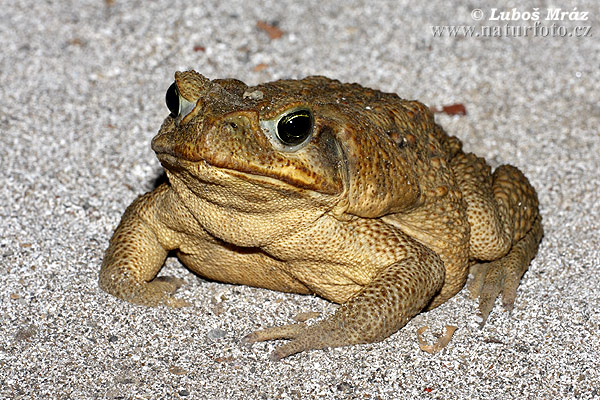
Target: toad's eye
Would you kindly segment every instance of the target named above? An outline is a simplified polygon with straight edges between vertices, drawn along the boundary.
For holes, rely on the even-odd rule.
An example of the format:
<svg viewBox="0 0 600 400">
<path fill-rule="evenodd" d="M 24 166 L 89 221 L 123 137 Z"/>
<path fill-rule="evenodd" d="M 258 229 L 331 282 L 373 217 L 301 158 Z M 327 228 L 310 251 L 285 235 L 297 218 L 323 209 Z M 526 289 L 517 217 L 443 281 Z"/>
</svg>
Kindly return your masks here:
<svg viewBox="0 0 600 400">
<path fill-rule="evenodd" d="M 179 123 L 187 116 L 192 112 L 196 105 L 196 103 L 188 100 L 181 95 L 178 87 L 175 81 L 168 89 L 165 96 L 166 104 L 170 112 L 170 116 L 174 119 L 176 123 Z"/>
<path fill-rule="evenodd" d="M 276 150 L 286 152 L 295 152 L 305 147 L 310 141 L 313 135 L 314 125 L 314 116 L 310 108 L 300 107 L 289 108 L 289 109 L 272 119 L 260 119 L 260 126 L 263 132 Z"/>
<path fill-rule="evenodd" d="M 310 110 L 304 109 L 297 109 L 283 116 L 278 122 L 276 128 L 276 135 L 278 140 L 285 146 L 294 147 L 298 146 L 306 142 L 311 137 L 313 128 L 313 118 Z"/>
<path fill-rule="evenodd" d="M 170 116 L 173 118 L 178 118 L 180 111 L 180 98 L 179 91 L 175 82 L 167 89 L 166 95 L 166 104 L 170 112 Z"/>
</svg>

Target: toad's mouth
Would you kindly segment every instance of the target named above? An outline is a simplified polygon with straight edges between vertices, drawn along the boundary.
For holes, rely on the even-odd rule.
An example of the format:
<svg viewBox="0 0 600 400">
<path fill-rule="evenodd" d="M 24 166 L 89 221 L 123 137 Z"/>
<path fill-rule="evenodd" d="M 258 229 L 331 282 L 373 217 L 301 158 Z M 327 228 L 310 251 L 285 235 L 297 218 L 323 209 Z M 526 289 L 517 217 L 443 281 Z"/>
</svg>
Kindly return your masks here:
<svg viewBox="0 0 600 400">
<path fill-rule="evenodd" d="M 288 193 L 298 193 L 314 192 L 325 194 L 338 194 L 340 190 L 330 190 L 322 185 L 315 185 L 315 182 L 307 182 L 301 174 L 291 174 L 286 171 L 275 171 L 246 164 L 233 166 L 204 159 L 190 159 L 167 151 L 165 152 L 156 152 L 158 159 L 167 171 L 175 175 L 189 187 L 193 187 L 195 183 L 222 186 L 233 186 L 239 182 L 243 182 Z"/>
<path fill-rule="evenodd" d="M 170 152 L 157 153 L 158 159 L 166 170 L 178 176 L 189 175 L 195 179 L 203 183 L 218 184 L 230 177 L 242 178 L 243 180 L 252 181 L 269 182 L 280 185 L 285 182 L 275 177 L 265 176 L 260 174 L 237 170 L 220 165 L 213 164 L 207 160 L 202 158 L 192 160 L 175 155 Z"/>
<path fill-rule="evenodd" d="M 209 154 L 204 157 L 196 152 L 189 151 L 175 147 L 153 146 L 157 156 L 164 168 L 173 173 L 179 175 L 185 173 L 202 182 L 217 184 L 223 180 L 225 175 L 243 180 L 277 188 L 287 191 L 311 191 L 329 195 L 335 195 L 341 193 L 344 189 L 344 185 L 341 179 L 330 179 L 325 171 L 315 172 L 301 165 L 293 163 L 283 163 L 279 165 L 244 162 L 233 157 L 227 157 L 220 153 L 214 154 Z"/>
</svg>

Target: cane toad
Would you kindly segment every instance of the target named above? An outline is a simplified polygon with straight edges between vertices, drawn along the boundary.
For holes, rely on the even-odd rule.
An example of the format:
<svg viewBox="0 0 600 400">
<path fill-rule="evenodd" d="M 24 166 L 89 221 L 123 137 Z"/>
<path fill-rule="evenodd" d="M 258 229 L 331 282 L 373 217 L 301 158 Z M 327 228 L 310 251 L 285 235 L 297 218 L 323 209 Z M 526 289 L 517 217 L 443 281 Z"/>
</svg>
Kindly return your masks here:
<svg viewBox="0 0 600 400">
<path fill-rule="evenodd" d="M 429 109 L 420 102 L 403 100 L 399 96 L 316 76 L 298 80 L 282 80 L 251 87 L 235 79 L 210 80 L 193 71 L 178 72 L 165 98 L 170 112 L 151 144 L 166 172 L 169 181 L 135 200 L 125 212 L 112 238 L 101 267 L 99 283 L 103 290 L 128 301 L 149 306 L 182 306 L 188 303 L 172 295 L 181 283 L 176 278 L 156 277 L 171 249 L 190 270 L 209 279 L 288 292 L 317 295 L 341 305 L 333 316 L 311 325 L 294 324 L 257 331 L 245 337 L 248 342 L 276 339 L 291 339 L 273 352 L 273 360 L 306 350 L 380 341 L 401 329 L 416 313 L 434 308 L 456 294 L 464 285 L 470 270 L 475 276 L 470 292 L 478 299 L 484 323 L 501 291 L 505 307 L 512 308 L 519 283 L 537 249 L 543 233 L 536 192 L 519 169 L 505 164 L 492 171 L 483 158 L 462 151 L 461 142 L 437 125 Z"/>
</svg>

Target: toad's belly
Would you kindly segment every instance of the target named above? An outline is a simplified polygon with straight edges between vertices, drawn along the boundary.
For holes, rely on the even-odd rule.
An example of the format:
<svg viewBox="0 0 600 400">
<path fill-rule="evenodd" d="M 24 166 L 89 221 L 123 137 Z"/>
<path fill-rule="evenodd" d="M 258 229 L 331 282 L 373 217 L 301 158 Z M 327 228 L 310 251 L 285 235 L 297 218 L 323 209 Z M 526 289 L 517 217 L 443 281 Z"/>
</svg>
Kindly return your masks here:
<svg viewBox="0 0 600 400">
<path fill-rule="evenodd" d="M 226 251 L 215 250 L 209 254 L 186 254 L 181 252 L 177 253 L 178 258 L 192 271 L 204 278 L 221 282 L 265 288 L 278 291 L 305 294 L 314 294 L 336 303 L 343 303 L 362 289 L 363 285 L 336 271 L 336 268 L 326 265 L 319 265 L 304 263 L 288 263 L 274 259 L 258 249 L 238 249 Z"/>
<path fill-rule="evenodd" d="M 249 250 L 245 253 L 229 254 L 223 257 L 216 257 L 214 253 L 211 257 L 199 257 L 195 255 L 178 252 L 177 256 L 190 270 L 204 278 L 225 283 L 240 284 L 280 291 L 307 294 L 314 293 L 301 282 L 283 271 L 276 262 L 270 261 L 263 253 Z"/>
</svg>

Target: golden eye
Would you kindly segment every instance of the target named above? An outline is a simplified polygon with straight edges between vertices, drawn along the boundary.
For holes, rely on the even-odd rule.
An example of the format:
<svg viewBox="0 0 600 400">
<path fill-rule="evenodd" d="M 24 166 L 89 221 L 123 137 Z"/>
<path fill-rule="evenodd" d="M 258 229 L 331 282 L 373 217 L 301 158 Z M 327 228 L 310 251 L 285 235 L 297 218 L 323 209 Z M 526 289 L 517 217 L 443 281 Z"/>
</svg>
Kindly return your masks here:
<svg viewBox="0 0 600 400">
<path fill-rule="evenodd" d="M 313 118 L 310 110 L 304 109 L 298 109 L 300 110 L 295 110 L 282 117 L 277 124 L 276 133 L 277 138 L 283 145 L 293 147 L 301 144 L 311 137 L 313 126 Z"/>
</svg>

